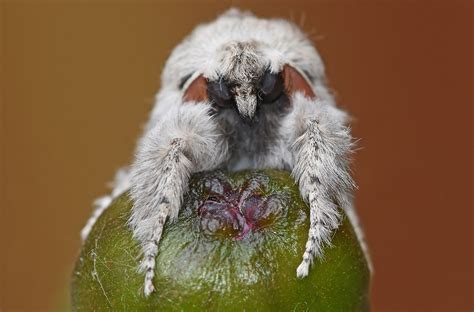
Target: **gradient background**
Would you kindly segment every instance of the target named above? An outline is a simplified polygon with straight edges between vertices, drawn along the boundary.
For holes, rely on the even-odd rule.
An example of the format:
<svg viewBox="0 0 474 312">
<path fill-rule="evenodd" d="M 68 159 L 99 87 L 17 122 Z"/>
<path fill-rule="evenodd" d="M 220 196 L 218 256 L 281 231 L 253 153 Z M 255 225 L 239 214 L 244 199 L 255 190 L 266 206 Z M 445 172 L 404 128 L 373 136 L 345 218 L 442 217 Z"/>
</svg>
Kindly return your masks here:
<svg viewBox="0 0 474 312">
<path fill-rule="evenodd" d="M 359 185 L 356 203 L 366 230 L 376 269 L 372 290 L 373 311 L 472 311 L 472 84 L 472 1 L 415 1 L 353 2 L 336 0 L 308 2 L 297 1 L 213 2 L 89 1 L 1 1 L 2 105 L 1 110 L 1 232 L 0 311 L 54 310 L 66 293 L 65 288 L 80 246 L 79 233 L 90 213 L 92 200 L 108 191 L 104 183 L 112 179 L 116 169 L 130 162 L 136 139 L 151 107 L 164 63 L 172 48 L 199 23 L 213 18 L 231 5 L 249 9 L 262 16 L 290 18 L 302 26 L 313 38 L 326 63 L 330 85 L 335 91 L 339 103 L 355 117 L 353 124 L 354 135 L 361 139 L 354 163 L 355 178 Z"/>
</svg>

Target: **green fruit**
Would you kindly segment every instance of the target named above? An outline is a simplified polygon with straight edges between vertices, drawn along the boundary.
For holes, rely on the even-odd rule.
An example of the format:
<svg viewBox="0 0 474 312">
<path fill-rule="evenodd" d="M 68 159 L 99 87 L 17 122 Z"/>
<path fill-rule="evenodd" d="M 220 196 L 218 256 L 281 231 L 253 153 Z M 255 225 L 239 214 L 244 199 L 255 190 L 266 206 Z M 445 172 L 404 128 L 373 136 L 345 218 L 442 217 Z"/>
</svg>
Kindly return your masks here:
<svg viewBox="0 0 474 312">
<path fill-rule="evenodd" d="M 127 194 L 122 195 L 106 210 L 95 225 L 83 247 L 72 277 L 72 304 L 75 311 L 155 311 L 369 311 L 369 273 L 367 264 L 353 230 L 347 218 L 343 217 L 342 224 L 333 236 L 332 247 L 326 247 L 324 261 L 315 260 L 308 277 L 301 279 L 296 278 L 296 269 L 302 259 L 309 226 L 309 209 L 300 197 L 298 189 L 287 172 L 272 170 L 232 173 L 216 172 L 195 174 L 190 181 L 190 190 L 186 196 L 177 222 L 166 224 L 159 251 L 154 282 L 156 292 L 146 299 L 143 294 L 143 275 L 137 272 L 140 255 L 139 247 L 126 224 L 132 205 Z"/>
</svg>

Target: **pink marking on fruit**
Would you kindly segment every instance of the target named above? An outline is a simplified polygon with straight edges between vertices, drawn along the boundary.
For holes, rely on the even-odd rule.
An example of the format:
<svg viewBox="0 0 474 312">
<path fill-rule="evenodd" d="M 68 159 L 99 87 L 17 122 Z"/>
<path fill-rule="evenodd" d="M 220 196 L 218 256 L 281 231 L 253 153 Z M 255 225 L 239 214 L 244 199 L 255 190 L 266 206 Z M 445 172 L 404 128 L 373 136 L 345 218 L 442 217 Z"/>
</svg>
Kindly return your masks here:
<svg viewBox="0 0 474 312">
<path fill-rule="evenodd" d="M 200 218 L 200 225 L 202 230 L 209 235 L 221 235 L 232 238 L 238 241 L 243 240 L 249 233 L 258 231 L 272 224 L 281 214 L 284 209 L 282 206 L 288 203 L 276 194 L 266 196 L 264 192 L 266 184 L 256 180 L 248 181 L 239 189 L 234 189 L 225 181 L 215 178 L 207 184 L 208 194 L 207 199 L 198 207 L 197 211 Z"/>
</svg>

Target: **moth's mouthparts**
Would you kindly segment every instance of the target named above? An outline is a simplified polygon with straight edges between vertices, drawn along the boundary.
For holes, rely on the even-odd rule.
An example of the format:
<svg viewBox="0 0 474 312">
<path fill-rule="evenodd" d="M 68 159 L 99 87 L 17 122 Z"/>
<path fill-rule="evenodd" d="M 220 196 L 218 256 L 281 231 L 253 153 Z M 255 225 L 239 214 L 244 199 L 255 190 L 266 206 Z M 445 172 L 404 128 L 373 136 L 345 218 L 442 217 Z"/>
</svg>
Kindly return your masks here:
<svg viewBox="0 0 474 312">
<path fill-rule="evenodd" d="M 257 107 L 257 100 L 255 95 L 247 95 L 245 96 L 240 96 L 236 97 L 236 105 L 239 113 L 242 117 L 243 119 L 247 121 L 251 121 L 254 119 Z"/>
</svg>

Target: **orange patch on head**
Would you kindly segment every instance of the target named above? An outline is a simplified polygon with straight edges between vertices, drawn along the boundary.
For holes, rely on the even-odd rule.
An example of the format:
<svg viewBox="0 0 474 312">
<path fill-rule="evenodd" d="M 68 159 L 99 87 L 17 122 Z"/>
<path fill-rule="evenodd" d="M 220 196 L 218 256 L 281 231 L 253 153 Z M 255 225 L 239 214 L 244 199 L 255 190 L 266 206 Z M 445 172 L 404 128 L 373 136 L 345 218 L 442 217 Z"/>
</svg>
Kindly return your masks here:
<svg viewBox="0 0 474 312">
<path fill-rule="evenodd" d="M 189 101 L 200 102 L 205 101 L 208 99 L 207 88 L 207 80 L 201 75 L 194 79 L 185 91 L 183 95 L 183 100 L 185 101 Z"/>
<path fill-rule="evenodd" d="M 314 99 L 317 97 L 312 87 L 308 81 L 304 78 L 302 74 L 290 65 L 285 65 L 282 73 L 285 85 L 285 88 L 289 96 L 293 95 L 296 92 L 301 92 L 307 97 Z"/>
</svg>

